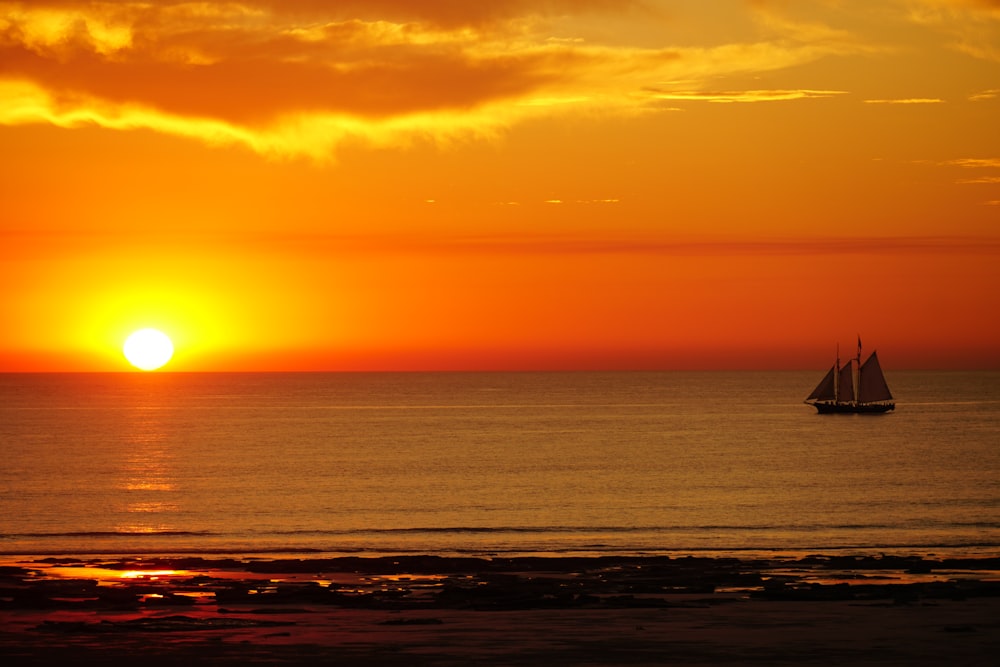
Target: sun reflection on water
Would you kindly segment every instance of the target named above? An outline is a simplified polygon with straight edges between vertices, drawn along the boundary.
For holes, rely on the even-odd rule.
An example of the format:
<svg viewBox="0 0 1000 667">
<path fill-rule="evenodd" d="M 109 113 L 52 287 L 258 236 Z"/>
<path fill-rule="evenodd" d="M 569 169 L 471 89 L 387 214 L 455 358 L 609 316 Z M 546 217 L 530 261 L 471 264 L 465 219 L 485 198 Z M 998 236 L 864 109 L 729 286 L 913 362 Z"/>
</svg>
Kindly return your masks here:
<svg viewBox="0 0 1000 667">
<path fill-rule="evenodd" d="M 167 577 L 178 576 L 186 573 L 180 570 L 166 569 L 161 570 L 127 570 L 120 573 L 119 579 L 142 580 L 157 580 L 163 577 Z"/>
<path fill-rule="evenodd" d="M 125 493 L 123 508 L 128 518 L 128 522 L 120 522 L 115 529 L 123 533 L 154 534 L 175 529 L 164 515 L 177 512 L 179 507 L 175 499 L 176 485 L 175 456 L 168 443 L 169 412 L 146 406 L 137 406 L 130 413 L 124 440 L 127 448 L 123 455 L 120 471 L 121 479 L 118 485 Z"/>
</svg>

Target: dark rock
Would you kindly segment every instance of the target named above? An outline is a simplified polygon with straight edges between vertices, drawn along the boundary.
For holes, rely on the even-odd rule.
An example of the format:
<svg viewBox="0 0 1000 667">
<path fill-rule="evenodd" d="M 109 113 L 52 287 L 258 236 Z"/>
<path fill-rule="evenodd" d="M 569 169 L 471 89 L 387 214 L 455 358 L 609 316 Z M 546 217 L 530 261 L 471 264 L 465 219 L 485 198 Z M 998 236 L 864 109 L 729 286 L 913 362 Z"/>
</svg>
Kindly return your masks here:
<svg viewBox="0 0 1000 667">
<path fill-rule="evenodd" d="M 441 619 L 435 618 L 400 618 L 396 619 L 391 619 L 379 622 L 378 625 L 391 626 L 431 625 L 441 625 L 444 623 Z"/>
</svg>

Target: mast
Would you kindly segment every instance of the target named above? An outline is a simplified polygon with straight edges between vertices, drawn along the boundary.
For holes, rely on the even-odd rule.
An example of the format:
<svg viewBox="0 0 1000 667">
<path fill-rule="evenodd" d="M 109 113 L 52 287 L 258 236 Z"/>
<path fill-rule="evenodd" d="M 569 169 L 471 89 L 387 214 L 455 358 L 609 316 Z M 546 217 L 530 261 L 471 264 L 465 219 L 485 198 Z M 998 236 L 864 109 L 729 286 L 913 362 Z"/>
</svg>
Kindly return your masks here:
<svg viewBox="0 0 1000 667">
<path fill-rule="evenodd" d="M 839 348 L 839 341 L 836 347 L 836 357 L 834 379 L 834 403 L 840 403 L 839 399 L 840 393 L 839 394 L 840 371 Z"/>
<path fill-rule="evenodd" d="M 861 363 L 862 347 L 860 335 L 857 336 L 857 354 L 856 358 L 857 370 L 853 373 L 854 387 L 854 401 L 855 405 L 861 402 L 860 394 L 861 382 Z"/>
<path fill-rule="evenodd" d="M 855 365 L 853 359 L 849 359 L 847 364 L 843 365 L 840 370 L 839 387 L 836 399 L 836 404 L 848 405 L 852 405 L 856 403 L 855 387 Z"/>
</svg>

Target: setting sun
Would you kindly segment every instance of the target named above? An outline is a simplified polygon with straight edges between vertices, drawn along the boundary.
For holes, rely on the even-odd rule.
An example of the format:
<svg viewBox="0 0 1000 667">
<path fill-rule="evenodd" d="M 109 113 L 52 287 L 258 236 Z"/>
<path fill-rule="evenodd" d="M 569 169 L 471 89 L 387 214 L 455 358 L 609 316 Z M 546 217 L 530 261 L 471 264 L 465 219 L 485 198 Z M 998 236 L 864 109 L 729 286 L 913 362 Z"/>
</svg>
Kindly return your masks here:
<svg viewBox="0 0 1000 667">
<path fill-rule="evenodd" d="M 126 340 L 123 347 L 123 352 L 128 361 L 135 367 L 145 371 L 155 370 L 166 364 L 173 355 L 173 345 L 169 337 L 159 330 L 147 328 L 132 333 Z"/>
<path fill-rule="evenodd" d="M 134 330 L 152 325 L 168 333 L 178 351 L 167 367 L 176 372 L 498 370 L 819 369 L 832 340 L 876 339 L 894 368 L 1000 368 L 1000 132 L 1000 0 L 837 1 L 505 0 L 494 2 L 365 2 L 0 0 L 0 372 L 102 372 L 122 368 L 121 343 Z M 851 303 L 842 317 L 831 317 L 831 302 Z"/>
</svg>

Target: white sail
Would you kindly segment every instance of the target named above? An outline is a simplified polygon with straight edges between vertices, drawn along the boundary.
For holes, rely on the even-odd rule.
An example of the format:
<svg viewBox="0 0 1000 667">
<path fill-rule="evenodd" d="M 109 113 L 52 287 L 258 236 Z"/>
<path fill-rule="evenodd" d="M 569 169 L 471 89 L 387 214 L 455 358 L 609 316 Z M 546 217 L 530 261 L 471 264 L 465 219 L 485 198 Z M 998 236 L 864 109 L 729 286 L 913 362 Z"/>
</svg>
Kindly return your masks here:
<svg viewBox="0 0 1000 667">
<path fill-rule="evenodd" d="M 840 369 L 839 384 L 837 395 L 837 402 L 844 403 L 849 403 L 855 401 L 855 395 L 853 373 L 853 362 L 849 361 L 845 366 Z"/>
<path fill-rule="evenodd" d="M 864 403 L 893 400 L 875 351 L 873 352 L 860 369 L 859 388 L 859 401 Z"/>
</svg>

